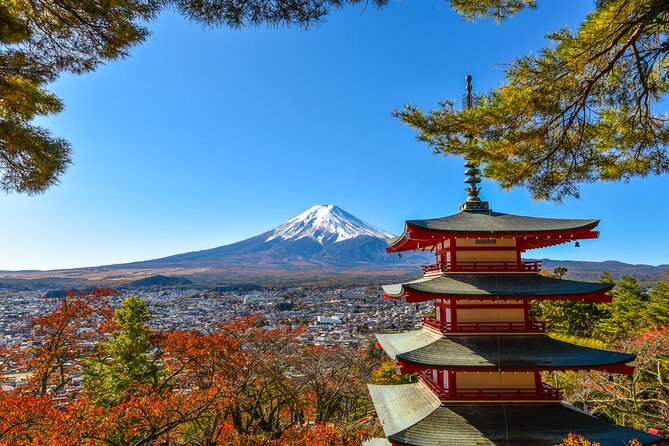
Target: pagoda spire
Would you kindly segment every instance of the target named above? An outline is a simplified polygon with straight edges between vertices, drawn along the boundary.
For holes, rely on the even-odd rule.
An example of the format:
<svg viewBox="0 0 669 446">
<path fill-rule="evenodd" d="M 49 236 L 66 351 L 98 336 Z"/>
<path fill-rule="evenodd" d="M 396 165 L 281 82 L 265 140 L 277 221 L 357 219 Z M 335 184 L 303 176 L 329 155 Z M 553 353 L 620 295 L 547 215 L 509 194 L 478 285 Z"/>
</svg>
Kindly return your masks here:
<svg viewBox="0 0 669 446">
<path fill-rule="evenodd" d="M 481 188 L 477 186 L 481 181 L 480 175 L 481 171 L 476 164 L 472 161 L 467 160 L 464 166 L 466 167 L 465 174 L 467 176 L 464 181 L 470 186 L 466 190 L 468 196 L 465 203 L 460 206 L 460 211 L 489 211 L 489 203 L 480 199 L 479 195 Z M 466 93 L 463 98 L 463 106 L 467 109 L 472 109 L 474 102 L 472 91 L 472 77 L 469 73 L 466 77 Z M 470 142 L 474 137 L 468 133 L 467 137 Z"/>
</svg>

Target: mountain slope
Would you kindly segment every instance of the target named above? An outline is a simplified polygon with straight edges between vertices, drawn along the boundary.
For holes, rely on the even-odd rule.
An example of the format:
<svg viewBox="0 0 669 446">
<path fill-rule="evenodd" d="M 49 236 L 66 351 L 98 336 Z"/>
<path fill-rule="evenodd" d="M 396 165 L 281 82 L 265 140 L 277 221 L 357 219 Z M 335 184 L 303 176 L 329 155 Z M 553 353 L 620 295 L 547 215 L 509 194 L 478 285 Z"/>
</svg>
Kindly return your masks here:
<svg viewBox="0 0 669 446">
<path fill-rule="evenodd" d="M 342 268 L 368 266 L 391 266 L 415 270 L 421 261 L 422 255 L 398 257 L 386 253 L 385 249 L 387 245 L 385 241 L 391 234 L 363 221 L 334 205 L 317 205 L 276 228 L 240 242 L 205 250 L 180 254 L 159 259 L 115 266 L 119 267 L 176 267 L 232 268 L 236 266 L 257 269 L 272 267 L 282 267 L 288 270 L 321 268 Z"/>
</svg>

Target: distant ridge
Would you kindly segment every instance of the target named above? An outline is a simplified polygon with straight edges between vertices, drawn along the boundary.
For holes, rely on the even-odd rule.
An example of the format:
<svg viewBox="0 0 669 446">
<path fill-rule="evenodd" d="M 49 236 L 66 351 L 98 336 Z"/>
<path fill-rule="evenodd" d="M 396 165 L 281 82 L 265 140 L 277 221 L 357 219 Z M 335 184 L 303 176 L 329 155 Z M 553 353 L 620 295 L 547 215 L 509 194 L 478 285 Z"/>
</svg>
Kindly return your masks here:
<svg viewBox="0 0 669 446">
<path fill-rule="evenodd" d="M 551 271 L 556 267 L 560 266 L 568 268 L 567 278 L 586 280 L 594 280 L 603 273 L 608 272 L 616 279 L 626 276 L 632 276 L 641 282 L 648 284 L 652 282 L 663 281 L 669 281 L 669 264 L 664 264 L 655 266 L 643 264 L 630 264 L 612 260 L 598 262 L 586 261 L 560 260 L 542 259 L 542 268 Z"/>
<path fill-rule="evenodd" d="M 161 275 L 154 275 L 148 277 L 133 281 L 126 285 L 126 287 L 152 287 L 156 286 L 158 287 L 177 286 L 192 285 L 194 281 L 181 277 L 172 277 Z"/>
</svg>

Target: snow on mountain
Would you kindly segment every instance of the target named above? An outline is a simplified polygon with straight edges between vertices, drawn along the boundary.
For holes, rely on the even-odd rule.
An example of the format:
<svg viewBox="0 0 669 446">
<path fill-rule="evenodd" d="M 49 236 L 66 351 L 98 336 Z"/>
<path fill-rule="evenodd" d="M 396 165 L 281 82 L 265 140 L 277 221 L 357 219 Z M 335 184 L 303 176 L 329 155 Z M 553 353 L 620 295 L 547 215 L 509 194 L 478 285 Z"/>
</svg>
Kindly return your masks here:
<svg viewBox="0 0 669 446">
<path fill-rule="evenodd" d="M 278 227 L 238 242 L 209 249 L 173 255 L 164 258 L 113 266 L 115 268 L 158 268 L 162 269 L 177 268 L 184 270 L 200 269 L 214 275 L 220 274 L 238 281 L 240 277 L 260 275 L 319 277 L 341 271 L 356 275 L 377 275 L 384 271 L 416 271 L 421 263 L 428 261 L 424 253 L 407 254 L 400 257 L 386 252 L 386 238 L 393 237 L 390 233 L 363 221 L 334 205 L 317 205 Z"/>
<path fill-rule="evenodd" d="M 331 205 L 316 205 L 294 218 L 272 230 L 264 242 L 268 242 L 276 239 L 289 240 L 296 240 L 306 238 L 312 239 L 322 245 L 326 243 L 336 243 L 362 236 L 368 236 L 385 239 L 393 236 L 393 235 L 361 220 L 338 207 Z"/>
</svg>

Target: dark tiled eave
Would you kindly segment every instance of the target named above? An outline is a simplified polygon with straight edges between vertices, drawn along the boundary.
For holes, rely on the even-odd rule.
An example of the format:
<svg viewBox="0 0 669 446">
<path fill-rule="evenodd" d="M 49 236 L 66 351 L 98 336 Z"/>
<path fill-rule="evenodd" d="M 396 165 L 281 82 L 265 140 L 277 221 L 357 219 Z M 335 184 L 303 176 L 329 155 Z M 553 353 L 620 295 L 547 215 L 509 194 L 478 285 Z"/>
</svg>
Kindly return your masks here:
<svg viewBox="0 0 669 446">
<path fill-rule="evenodd" d="M 530 240 L 523 244 L 525 250 L 543 246 L 550 246 L 572 240 L 597 237 L 597 233 L 591 230 L 599 224 L 598 219 L 565 219 L 532 217 L 520 216 L 495 212 L 471 212 L 465 211 L 450 216 L 433 219 L 406 221 L 404 231 L 400 236 L 387 239 L 388 251 L 392 252 L 421 248 L 412 239 L 425 239 L 423 246 L 431 239 L 447 239 L 451 237 L 512 237 L 520 239 L 527 237 L 546 239 L 537 243 Z"/>
<path fill-rule="evenodd" d="M 406 220 L 406 226 L 435 231 L 454 233 L 508 234 L 539 234 L 544 233 L 578 231 L 592 229 L 598 225 L 599 219 L 570 219 L 548 218 L 521 216 L 496 212 L 464 212 L 440 218 L 420 220 Z"/>
<path fill-rule="evenodd" d="M 627 444 L 633 439 L 637 439 L 644 445 L 651 445 L 662 438 L 647 433 L 614 425 L 561 404 L 472 404 L 442 405 L 421 383 L 396 386 L 369 385 L 371 396 L 388 440 L 398 445 L 415 446 L 436 446 L 440 445 L 459 446 L 530 446 L 552 446 L 560 443 L 570 433 L 577 433 L 604 446 L 616 446 Z"/>
<path fill-rule="evenodd" d="M 612 284 L 585 282 L 550 278 L 535 274 L 450 274 L 438 276 L 427 277 L 404 283 L 383 286 L 384 292 L 390 298 L 406 298 L 411 295 L 415 301 L 424 300 L 440 297 L 483 298 L 541 299 L 552 298 L 586 298 L 603 295 L 612 288 Z"/>
<path fill-rule="evenodd" d="M 463 336 L 442 336 L 429 330 L 424 329 L 404 333 L 376 335 L 378 342 L 391 358 L 403 364 L 425 368 L 440 368 L 452 370 L 478 370 L 482 371 L 511 370 L 588 370 L 612 368 L 616 369 L 634 360 L 635 355 L 580 346 L 560 341 L 546 336 L 526 335 L 499 336 L 495 335 Z"/>
</svg>

